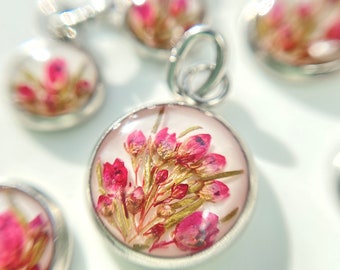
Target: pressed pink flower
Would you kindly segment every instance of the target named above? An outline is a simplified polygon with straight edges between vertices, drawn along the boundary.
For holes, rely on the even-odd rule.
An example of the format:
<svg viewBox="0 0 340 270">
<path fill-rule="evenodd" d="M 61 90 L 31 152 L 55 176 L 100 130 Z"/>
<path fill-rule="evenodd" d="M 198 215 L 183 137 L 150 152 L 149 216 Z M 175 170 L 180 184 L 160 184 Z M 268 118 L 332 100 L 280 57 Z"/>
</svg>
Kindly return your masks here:
<svg viewBox="0 0 340 270">
<path fill-rule="evenodd" d="M 44 101 L 44 103 L 48 112 L 51 114 L 53 114 L 57 113 L 58 107 L 58 95 L 57 95 L 52 92 L 47 92 Z"/>
<path fill-rule="evenodd" d="M 76 83 L 75 88 L 76 95 L 79 96 L 85 95 L 91 93 L 92 90 L 90 82 L 87 80 L 82 80 L 84 79 L 80 80 Z"/>
<path fill-rule="evenodd" d="M 212 135 L 206 134 L 200 134 L 189 137 L 188 139 L 187 139 L 179 146 L 178 151 L 177 162 L 182 165 L 185 166 L 190 166 L 191 163 L 194 163 L 198 161 L 206 155 L 210 146 L 211 136 Z"/>
<path fill-rule="evenodd" d="M 98 198 L 96 209 L 99 212 L 103 215 L 106 216 L 110 216 L 112 213 L 112 195 L 104 194 L 102 196 L 101 194 Z"/>
<path fill-rule="evenodd" d="M 267 22 L 268 22 L 270 26 L 272 26 L 276 27 L 281 24 L 284 19 L 286 10 L 285 9 L 284 4 L 280 1 L 276 1 L 274 5 L 268 14 L 267 18 Z"/>
<path fill-rule="evenodd" d="M 153 26 L 155 24 L 156 18 L 156 12 L 153 6 L 150 2 L 151 1 L 146 0 L 146 1 L 139 5 L 136 4 L 132 5 L 131 10 L 132 13 L 131 14 L 135 20 L 140 21 L 144 26 L 149 27 Z"/>
<path fill-rule="evenodd" d="M 158 239 L 163 235 L 165 231 L 165 227 L 164 224 L 160 223 L 158 223 L 156 224 L 149 229 L 144 233 L 145 236 L 150 235 L 151 235 L 155 238 Z"/>
<path fill-rule="evenodd" d="M 164 159 L 168 159 L 174 157 L 177 144 L 176 135 L 175 133 L 169 134 L 168 132 L 168 128 L 163 128 L 156 134 L 154 144 L 156 148 L 157 153 Z"/>
<path fill-rule="evenodd" d="M 57 91 L 59 90 L 67 84 L 68 78 L 67 63 L 64 59 L 60 58 L 54 58 L 47 62 L 45 72 L 45 78 L 46 88 L 51 91 Z"/>
<path fill-rule="evenodd" d="M 132 155 L 137 155 L 145 148 L 146 144 L 146 138 L 142 131 L 138 130 L 136 130 L 134 131 L 128 135 L 127 142 L 126 140 L 125 147 L 126 151 Z"/>
<path fill-rule="evenodd" d="M 201 159 L 201 166 L 196 169 L 197 173 L 202 174 L 210 174 L 218 172 L 224 168 L 226 164 L 226 158 L 222 155 L 215 153 L 209 153 Z"/>
<path fill-rule="evenodd" d="M 124 167 L 124 162 L 117 158 L 114 162 L 113 164 L 108 163 L 108 162 L 104 163 L 103 170 L 103 185 L 106 190 L 115 192 L 123 190 L 126 187 L 127 183 L 128 176 L 128 172 L 125 166 Z"/>
<path fill-rule="evenodd" d="M 298 16 L 302 19 L 310 18 L 312 16 L 313 12 L 313 5 L 310 3 L 307 2 L 297 3 L 297 12 Z"/>
<path fill-rule="evenodd" d="M 277 37 L 276 42 L 277 40 L 277 45 L 281 47 L 282 50 L 286 51 L 290 51 L 296 48 L 297 44 L 297 42 L 295 38 L 294 33 L 293 27 L 287 24 L 283 24 L 285 25 L 281 25 L 277 30 Z"/>
<path fill-rule="evenodd" d="M 33 88 L 28 85 L 22 84 L 24 85 L 18 85 L 17 88 L 17 96 L 20 102 L 31 103 L 35 101 L 36 101 L 36 95 L 33 89 Z"/>
<path fill-rule="evenodd" d="M 25 234 L 25 230 L 15 214 L 9 211 L 0 214 L 0 269 L 18 269 L 20 265 L 22 256 L 24 252 L 25 243 L 26 239 Z"/>
<path fill-rule="evenodd" d="M 184 251 L 188 251 L 197 252 L 205 249 L 209 247 L 214 243 L 216 236 L 219 231 L 217 227 L 218 223 L 218 216 L 213 213 L 205 211 L 199 211 L 192 214 L 184 218 L 176 227 L 174 233 L 174 242 L 178 248 Z"/>
<path fill-rule="evenodd" d="M 162 170 L 161 170 L 157 172 L 155 179 L 155 184 L 158 185 L 162 184 L 163 183 L 167 180 L 168 176 L 168 170 L 164 170 L 166 169 Z"/>
<path fill-rule="evenodd" d="M 206 185 L 200 190 L 199 195 L 204 199 L 208 201 L 217 202 L 225 199 L 229 197 L 230 195 L 229 191 L 229 187 L 222 182 L 220 181 L 215 180 L 210 183 Z"/>
<path fill-rule="evenodd" d="M 326 31 L 326 38 L 332 40 L 340 40 L 340 20 L 339 18 L 333 22 L 328 28 Z"/>
<path fill-rule="evenodd" d="M 126 198 L 126 205 L 128 212 L 134 215 L 141 211 L 143 205 L 145 200 L 145 195 L 142 187 L 140 186 L 138 186 L 138 187 L 134 189 L 132 193 L 129 194 Z"/>
<path fill-rule="evenodd" d="M 188 191 L 189 187 L 187 184 L 179 184 L 172 187 L 171 196 L 174 199 L 180 199 L 184 198 Z"/>
<path fill-rule="evenodd" d="M 183 14 L 187 9 L 188 4 L 187 1 L 189 0 L 171 0 L 173 1 L 169 1 L 169 12 L 172 16 L 176 16 L 183 15 Z"/>
</svg>

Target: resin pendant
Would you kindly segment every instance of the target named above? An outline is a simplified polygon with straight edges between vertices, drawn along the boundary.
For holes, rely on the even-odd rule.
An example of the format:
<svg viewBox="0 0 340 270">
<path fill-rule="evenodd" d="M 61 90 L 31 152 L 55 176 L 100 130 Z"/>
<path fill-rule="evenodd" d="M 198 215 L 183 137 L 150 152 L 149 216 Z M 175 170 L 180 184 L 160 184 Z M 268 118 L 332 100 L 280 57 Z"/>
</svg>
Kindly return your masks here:
<svg viewBox="0 0 340 270">
<path fill-rule="evenodd" d="M 39 191 L 31 187 L 22 185 L 0 185 L 0 269 L 38 269 L 65 270 L 69 268 L 72 251 L 72 246 L 66 226 L 65 222 L 59 209 L 49 198 Z"/>
<path fill-rule="evenodd" d="M 44 39 L 38 39 L 24 43 L 14 55 L 9 72 L 9 79 L 10 97 L 21 120 L 30 128 L 43 131 L 62 129 L 71 127 L 85 120 L 97 110 L 103 101 L 103 88 L 100 79 L 98 70 L 92 58 L 84 51 L 70 43 Z"/>
<path fill-rule="evenodd" d="M 205 16 L 205 5 L 202 0 L 174 0 L 170 1 L 158 0 L 148 0 L 140 1 L 134 0 L 126 13 L 126 25 L 132 36 L 142 48 L 150 51 L 151 49 L 153 55 L 158 55 L 167 54 L 172 47 L 178 42 L 183 35 L 185 31 L 195 25 L 203 23 Z"/>
<path fill-rule="evenodd" d="M 238 235 L 248 220 L 254 204 L 255 189 L 251 162 L 242 143 L 234 131 L 225 123 L 211 113 L 199 108 L 177 103 L 151 105 L 135 111 L 115 122 L 107 131 L 95 150 L 92 160 L 89 178 L 91 203 L 99 228 L 107 238 L 113 249 L 121 255 L 135 262 L 152 267 L 173 268 L 191 265 L 218 253 Z"/>
<path fill-rule="evenodd" d="M 307 1 L 289 0 L 261 0 L 250 6 L 250 11 L 245 13 L 249 19 L 247 33 L 249 42 L 257 57 L 266 65 L 280 74 L 291 78 L 305 76 L 310 76 L 328 73 L 336 71 L 340 69 L 340 2 L 331 0 L 311 0 Z"/>
</svg>

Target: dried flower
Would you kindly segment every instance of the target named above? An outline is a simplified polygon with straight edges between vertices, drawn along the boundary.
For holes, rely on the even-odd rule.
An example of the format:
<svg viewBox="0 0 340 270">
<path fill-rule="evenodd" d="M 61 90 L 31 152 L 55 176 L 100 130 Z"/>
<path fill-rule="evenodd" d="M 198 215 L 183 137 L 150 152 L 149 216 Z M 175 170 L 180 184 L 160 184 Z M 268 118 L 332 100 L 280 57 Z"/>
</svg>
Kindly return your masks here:
<svg viewBox="0 0 340 270">
<path fill-rule="evenodd" d="M 22 258 L 24 252 L 24 248 L 26 240 L 25 233 L 25 228 L 21 224 L 19 220 L 13 212 L 7 211 L 0 215 L 0 269 L 18 269 L 21 263 L 20 258 Z"/>
<path fill-rule="evenodd" d="M 158 171 L 155 178 L 155 184 L 158 185 L 159 185 L 163 183 L 167 180 L 169 172 L 167 171 L 169 170 L 163 170 L 165 169 Z"/>
<path fill-rule="evenodd" d="M 313 45 L 321 42 L 324 44 L 331 40 L 340 40 L 340 24 L 339 15 L 340 1 L 327 1 L 321 0 L 307 1 L 285 1 L 277 0 L 268 13 L 259 15 L 256 21 L 257 32 L 256 41 L 261 49 L 269 54 L 278 61 L 284 62 L 294 66 L 298 66 L 312 64 L 319 64 L 328 61 L 332 61 L 337 59 L 338 55 L 331 51 L 335 48 L 325 46 L 322 55 L 313 53 Z"/>
<path fill-rule="evenodd" d="M 203 175 L 212 174 L 222 170 L 226 165 L 226 158 L 222 155 L 215 153 L 210 153 L 206 155 L 201 159 L 201 163 L 199 167 L 197 169 L 196 167 L 196 172 Z"/>
<path fill-rule="evenodd" d="M 178 41 L 185 31 L 194 25 L 201 23 L 203 21 L 204 13 L 204 8 L 201 0 L 174 0 L 170 1 L 158 0 L 146 0 L 141 3 L 133 2 L 127 13 L 127 22 L 132 32 L 138 40 L 151 47 L 161 49 L 169 49 Z"/>
<path fill-rule="evenodd" d="M 125 148 L 127 152 L 135 156 L 136 155 L 137 155 L 145 148 L 146 144 L 146 138 L 142 131 L 138 130 L 133 131 L 135 132 L 130 133 L 125 144 Z"/>
<path fill-rule="evenodd" d="M 17 209 L 14 211 L 8 210 L 0 214 L 0 269 L 9 270 L 19 269 L 38 270 L 40 269 L 39 265 L 39 261 L 45 250 L 49 237 L 46 227 L 47 226 L 40 214 L 28 223 Z"/>
<path fill-rule="evenodd" d="M 326 35 L 325 35 L 327 39 L 334 40 L 340 40 L 340 19 L 337 19 L 330 25 L 326 31 Z"/>
<path fill-rule="evenodd" d="M 78 73 L 74 75 L 70 74 L 68 64 L 64 58 L 57 57 L 49 60 L 43 67 L 43 75 L 41 79 L 38 77 L 26 70 L 23 71 L 23 78 L 18 84 L 14 85 L 13 89 L 16 101 L 20 107 L 34 114 L 45 116 L 54 116 L 67 113 L 73 111 L 82 106 L 89 99 L 93 92 L 94 87 L 89 80 L 85 79 L 83 75 L 85 68 L 81 67 Z"/>
<path fill-rule="evenodd" d="M 195 163 L 205 156 L 207 153 L 210 146 L 211 136 L 212 135 L 206 134 L 199 134 L 190 137 L 187 139 L 179 146 L 177 156 L 177 162 L 182 165 L 190 167 L 191 164 Z"/>
<path fill-rule="evenodd" d="M 202 188 L 199 192 L 199 195 L 203 198 L 208 201 L 216 202 L 221 201 L 229 197 L 230 195 L 228 186 L 223 183 L 223 182 L 215 180 L 210 183 L 209 183 Z"/>
<path fill-rule="evenodd" d="M 210 134 L 198 134 L 190 136 L 189 133 L 197 130 L 197 126 L 191 127 L 180 133 L 180 137 L 176 139 L 176 133 L 170 133 L 168 127 L 161 128 L 157 133 L 159 122 L 165 110 L 160 110 L 156 123 L 147 138 L 141 131 L 136 130 L 128 134 L 123 146 L 130 158 L 131 166 L 134 171 L 133 180 L 129 179 L 128 171 L 121 159 L 115 158 L 113 164 L 99 161 L 96 171 L 99 185 L 100 195 L 97 201 L 97 212 L 117 229 L 119 237 L 134 249 L 143 250 L 150 252 L 174 244 L 177 248 L 178 252 L 189 251 L 193 253 L 209 247 L 215 241 L 215 237 L 219 230 L 218 225 L 219 217 L 213 213 L 199 210 L 207 202 L 217 203 L 228 198 L 230 193 L 229 187 L 217 179 L 230 177 L 240 174 L 244 170 L 222 171 L 227 164 L 225 156 L 215 153 L 209 153 L 212 138 Z"/>
<path fill-rule="evenodd" d="M 210 212 L 198 211 L 183 219 L 176 227 L 174 233 L 174 241 L 177 247 L 185 251 L 189 251 L 196 252 L 200 251 L 209 247 L 214 243 L 216 235 L 220 231 L 217 227 L 218 223 L 218 216 Z"/>
<path fill-rule="evenodd" d="M 168 128 L 162 128 L 156 135 L 154 143 L 157 152 L 163 159 L 167 159 L 172 158 L 176 155 L 175 151 L 177 143 L 176 136 L 176 134 L 175 133 L 169 134 L 168 132 Z"/>
<path fill-rule="evenodd" d="M 110 216 L 113 214 L 113 210 L 112 206 L 113 198 L 112 198 L 113 196 L 109 194 L 110 195 L 100 195 L 97 202 L 96 210 L 102 214 L 104 216 Z"/>
<path fill-rule="evenodd" d="M 125 166 L 124 167 L 124 162 L 119 159 L 115 159 L 114 163 L 112 164 L 108 163 L 108 162 L 104 163 L 103 172 L 103 185 L 106 190 L 113 192 L 121 191 L 122 190 L 126 187 L 127 183 L 128 176 L 128 172 Z"/>
<path fill-rule="evenodd" d="M 179 185 L 174 185 L 172 188 L 171 196 L 173 199 L 177 199 L 179 200 L 183 198 L 184 198 L 187 193 L 189 188 L 188 184 L 177 184 Z"/>
<path fill-rule="evenodd" d="M 46 89 L 47 89 L 54 92 L 59 90 L 65 86 L 67 84 L 68 78 L 67 64 L 65 60 L 61 58 L 54 58 L 47 62 L 45 71 L 46 73 L 45 80 L 46 78 L 45 85 Z"/>
<path fill-rule="evenodd" d="M 33 103 L 35 100 L 36 102 L 36 95 L 33 89 L 28 85 L 23 84 L 17 86 L 17 97 L 19 101 L 19 102 L 28 103 Z"/>
<path fill-rule="evenodd" d="M 134 215 L 141 211 L 143 205 L 145 200 L 145 195 L 142 187 L 139 186 L 133 190 L 133 192 L 129 194 L 126 198 L 126 205 L 128 212 Z"/>
</svg>

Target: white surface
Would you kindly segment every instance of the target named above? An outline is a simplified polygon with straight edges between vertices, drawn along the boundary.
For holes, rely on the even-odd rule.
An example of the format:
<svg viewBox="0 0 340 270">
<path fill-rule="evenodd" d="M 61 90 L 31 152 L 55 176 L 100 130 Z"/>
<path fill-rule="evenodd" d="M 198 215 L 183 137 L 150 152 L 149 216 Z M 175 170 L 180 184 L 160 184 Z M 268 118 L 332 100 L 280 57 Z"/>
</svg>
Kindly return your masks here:
<svg viewBox="0 0 340 270">
<path fill-rule="evenodd" d="M 244 233 L 232 247 L 221 255 L 193 269 L 220 269 L 299 270 L 340 269 L 340 182 L 331 161 L 340 150 L 340 74 L 300 83 L 288 82 L 270 75 L 261 68 L 250 53 L 240 30 L 242 24 L 240 15 L 246 1 L 229 1 L 215 0 L 212 11 L 212 25 L 227 38 L 230 55 L 228 69 L 232 84 L 231 92 L 226 102 L 214 110 L 234 126 L 253 154 L 258 175 L 259 188 L 257 205 L 252 219 Z M 15 47 L 27 39 L 44 35 L 37 23 L 35 0 L 14 0 L 4 2 L 0 14 L 1 39 L 0 46 L 0 88 L 2 92 L 0 99 L 0 178 L 20 178 L 39 187 L 51 195 L 62 207 L 75 239 L 75 249 L 71 270 L 122 269 L 143 269 L 111 255 L 107 249 L 91 218 L 86 196 L 87 168 L 92 150 L 103 131 L 116 119 L 134 107 L 155 101 L 171 100 L 165 81 L 165 64 L 152 61 L 148 61 L 138 56 L 135 49 L 123 33 L 115 31 L 106 25 L 94 25 L 84 39 L 84 44 L 94 52 L 102 70 L 107 92 L 107 99 L 100 112 L 85 124 L 66 131 L 51 133 L 43 133 L 28 131 L 17 122 L 7 99 L 6 64 Z"/>
</svg>

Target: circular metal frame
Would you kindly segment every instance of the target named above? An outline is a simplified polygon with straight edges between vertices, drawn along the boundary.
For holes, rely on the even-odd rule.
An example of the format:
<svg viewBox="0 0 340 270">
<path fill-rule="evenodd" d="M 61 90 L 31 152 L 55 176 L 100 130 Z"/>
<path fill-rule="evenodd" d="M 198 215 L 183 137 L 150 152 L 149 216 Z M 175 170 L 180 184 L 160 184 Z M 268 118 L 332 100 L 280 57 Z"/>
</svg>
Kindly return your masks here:
<svg viewBox="0 0 340 270">
<path fill-rule="evenodd" d="M 92 214 L 100 231 L 105 238 L 109 249 L 126 259 L 132 262 L 149 267 L 172 269 L 195 265 L 225 250 L 239 235 L 245 228 L 251 217 L 255 205 L 257 193 L 257 181 L 254 169 L 253 161 L 247 149 L 233 129 L 224 121 L 214 114 L 206 110 L 179 102 L 177 103 L 154 104 L 137 109 L 114 122 L 102 136 L 94 149 L 88 173 L 88 179 L 89 183 L 88 192 L 88 197 Z M 108 230 L 96 211 L 92 196 L 91 177 L 95 163 L 95 157 L 105 138 L 112 130 L 119 127 L 121 121 L 129 117 L 142 110 L 152 109 L 163 106 L 181 106 L 193 109 L 207 116 L 215 119 L 231 132 L 231 133 L 240 145 L 247 164 L 249 178 L 246 201 L 241 213 L 236 222 L 224 236 L 210 247 L 197 253 L 182 257 L 172 258 L 153 256 L 134 250 L 121 242 Z"/>
</svg>

